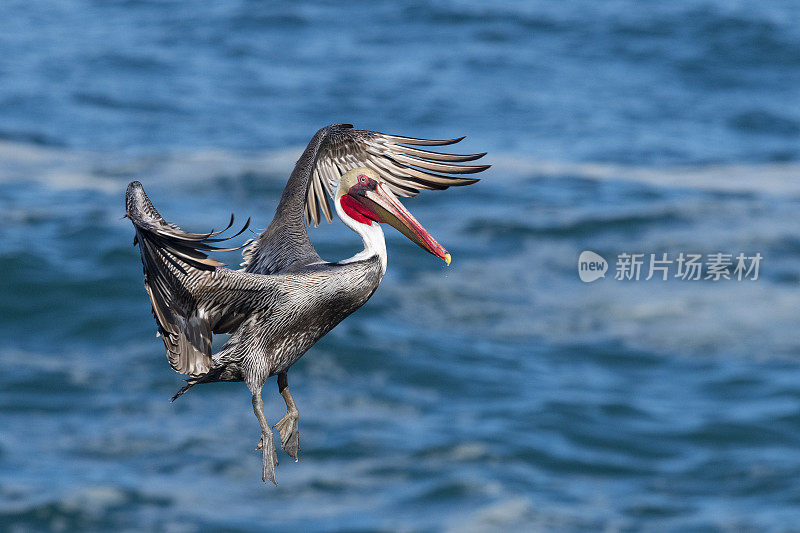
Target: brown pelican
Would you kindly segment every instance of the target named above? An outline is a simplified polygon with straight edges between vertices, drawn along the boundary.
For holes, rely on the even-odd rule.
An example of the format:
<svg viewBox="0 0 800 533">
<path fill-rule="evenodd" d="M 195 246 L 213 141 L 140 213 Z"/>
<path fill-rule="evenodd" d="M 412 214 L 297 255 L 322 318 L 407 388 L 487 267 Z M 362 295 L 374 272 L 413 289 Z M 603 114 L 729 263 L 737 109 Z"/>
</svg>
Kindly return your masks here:
<svg viewBox="0 0 800 533">
<path fill-rule="evenodd" d="M 463 155 L 439 153 L 414 147 L 449 145 L 464 139 L 426 140 L 355 129 L 350 125 L 329 125 L 316 133 L 298 161 L 283 192 L 271 224 L 255 239 L 245 244 L 243 270 L 230 270 L 204 252 L 236 250 L 212 246 L 221 232 L 189 233 L 164 220 L 149 200 L 138 180 L 129 184 L 126 195 L 126 215 L 133 223 L 144 269 L 145 286 L 171 368 L 190 377 L 172 401 L 196 384 L 225 381 L 245 381 L 252 394 L 252 407 L 261 427 L 262 480 L 275 482 L 274 468 L 278 463 L 271 428 L 264 414 L 261 390 L 269 376 L 277 375 L 278 389 L 286 404 L 286 415 L 276 424 L 284 451 L 296 461 L 299 448 L 299 414 L 288 388 L 287 371 L 313 344 L 371 297 L 386 271 L 387 257 L 381 222 L 393 226 L 422 248 L 450 264 L 450 255 L 398 201 L 397 196 L 414 196 L 422 189 L 443 189 L 475 183 L 477 179 L 446 175 L 477 173 L 489 166 L 453 164 L 479 159 L 486 153 Z M 337 216 L 363 239 L 364 250 L 341 262 L 324 262 L 316 252 L 307 235 L 306 224 L 320 224 L 320 210 L 329 223 L 333 215 L 326 193 L 332 197 Z M 213 333 L 230 333 L 230 338 L 216 354 L 211 355 Z"/>
</svg>

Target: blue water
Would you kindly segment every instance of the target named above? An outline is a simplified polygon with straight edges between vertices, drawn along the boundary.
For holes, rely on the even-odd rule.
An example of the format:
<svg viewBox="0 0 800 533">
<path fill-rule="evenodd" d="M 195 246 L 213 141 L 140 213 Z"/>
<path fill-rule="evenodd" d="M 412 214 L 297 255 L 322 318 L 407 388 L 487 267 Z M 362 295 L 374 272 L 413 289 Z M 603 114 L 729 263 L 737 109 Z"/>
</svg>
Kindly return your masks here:
<svg viewBox="0 0 800 533">
<path fill-rule="evenodd" d="M 0 490 L 0 530 L 457 531 L 791 531 L 800 525 L 800 339 L 796 334 L 800 273 L 800 6 L 789 1 L 566 2 L 318 2 L 275 6 L 254 2 L 11 2 L 0 5 Z M 409 136 L 469 136 L 462 151 L 488 151 L 493 168 L 473 187 L 425 194 L 405 203 L 454 257 L 449 268 L 388 228 L 389 272 L 372 300 L 316 345 L 290 372 L 289 381 L 301 414 L 301 461 L 296 464 L 281 452 L 277 488 L 260 482 L 259 429 L 242 383 L 198 387 L 172 405 L 167 400 L 183 381 L 168 366 L 150 314 L 131 226 L 122 216 L 125 184 L 139 178 L 165 217 L 195 232 L 221 226 L 232 212 L 266 227 L 294 160 L 317 128 L 336 121 Z M 764 258 L 756 281 L 614 281 L 614 259 L 621 253 L 761 253 Z M 359 239 L 339 223 L 313 230 L 312 237 L 323 257 L 336 261 L 359 251 Z M 586 285 L 577 278 L 577 256 L 592 249 L 612 263 L 607 278 Z M 284 404 L 271 380 L 265 387 L 268 419 L 278 421 Z"/>
</svg>

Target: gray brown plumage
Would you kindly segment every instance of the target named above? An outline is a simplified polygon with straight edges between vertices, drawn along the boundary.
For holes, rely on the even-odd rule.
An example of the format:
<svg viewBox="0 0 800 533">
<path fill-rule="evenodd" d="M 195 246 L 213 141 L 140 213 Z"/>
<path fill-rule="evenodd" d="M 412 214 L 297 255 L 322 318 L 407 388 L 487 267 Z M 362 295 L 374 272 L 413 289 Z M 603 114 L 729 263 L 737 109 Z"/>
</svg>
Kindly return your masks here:
<svg viewBox="0 0 800 533">
<path fill-rule="evenodd" d="M 286 371 L 319 339 L 369 299 L 385 274 L 386 254 L 380 222 L 389 222 L 425 249 L 449 262 L 450 256 L 399 203 L 393 195 L 414 196 L 422 189 L 438 189 L 474 183 L 477 179 L 445 175 L 480 172 L 489 166 L 453 164 L 478 159 L 485 154 L 444 154 L 402 145 L 436 146 L 451 144 L 462 139 L 436 141 L 388 135 L 334 124 L 318 131 L 299 159 L 289 179 L 269 227 L 245 247 L 243 270 L 231 270 L 205 252 L 235 250 L 215 247 L 220 232 L 188 233 L 162 219 L 137 180 L 128 185 L 126 200 L 127 217 L 133 222 L 144 268 L 145 285 L 171 367 L 191 377 L 186 386 L 175 395 L 174 400 L 195 384 L 222 381 L 244 381 L 253 393 L 253 408 L 262 428 L 262 480 L 275 482 L 274 471 L 277 461 L 270 428 L 263 413 L 261 389 L 269 376 L 278 375 L 278 387 L 287 405 L 287 415 L 277 424 L 283 449 L 296 460 L 299 447 L 298 413 L 287 386 Z M 328 195 L 345 224 L 362 236 L 366 250 L 347 260 L 333 263 L 323 261 L 310 243 L 305 222 L 319 224 L 321 212 L 329 222 L 333 217 Z M 211 335 L 226 332 L 232 336 L 216 354 L 211 354 Z"/>
</svg>

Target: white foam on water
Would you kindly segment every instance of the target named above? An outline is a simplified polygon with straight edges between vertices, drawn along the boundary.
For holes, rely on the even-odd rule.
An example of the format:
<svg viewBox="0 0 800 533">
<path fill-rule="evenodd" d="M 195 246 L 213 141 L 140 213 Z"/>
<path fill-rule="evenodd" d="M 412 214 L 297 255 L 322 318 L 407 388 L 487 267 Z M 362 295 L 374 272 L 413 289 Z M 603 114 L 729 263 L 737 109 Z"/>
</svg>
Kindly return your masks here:
<svg viewBox="0 0 800 533">
<path fill-rule="evenodd" d="M 103 152 L 45 147 L 9 141 L 0 141 L 0 182 L 39 183 L 58 189 L 90 189 L 106 192 L 117 192 L 126 181 L 154 176 L 179 183 L 196 183 L 222 175 L 236 175 L 248 172 L 274 174 L 277 179 L 285 179 L 304 147 L 296 146 L 273 150 L 243 152 L 209 149 L 183 150 L 157 154 L 138 154 Z M 533 176 L 558 178 L 575 177 L 596 180 L 625 180 L 643 183 L 656 187 L 673 187 L 706 190 L 800 196 L 800 163 L 735 164 L 694 166 L 649 167 L 590 162 L 549 161 L 518 154 L 489 154 L 485 159 L 493 168 L 483 177 L 488 180 L 502 178 L 504 182 Z"/>
<path fill-rule="evenodd" d="M 0 143 L 0 183 L 36 183 L 58 190 L 73 189 L 94 190 L 105 193 L 117 193 L 132 179 L 149 179 L 169 180 L 169 184 L 196 184 L 221 176 L 239 175 L 249 171 L 286 178 L 303 148 L 294 147 L 277 150 L 257 152 L 234 152 L 212 149 L 188 151 L 177 151 L 166 154 L 154 154 L 135 155 L 123 153 L 105 153 L 36 146 L 20 143 L 4 141 Z"/>
<path fill-rule="evenodd" d="M 62 501 L 65 508 L 72 511 L 78 511 L 87 513 L 92 516 L 100 516 L 107 512 L 109 508 L 123 504 L 127 498 L 124 492 L 117 487 L 106 485 L 98 485 L 92 486 L 82 487 L 75 491 L 65 495 Z"/>
<path fill-rule="evenodd" d="M 628 349 L 653 353 L 698 356 L 733 355 L 747 357 L 786 357 L 800 350 L 800 340 L 794 335 L 800 287 L 789 284 L 776 284 L 767 279 L 711 282 L 677 280 L 615 281 L 613 271 L 605 278 L 589 285 L 566 273 L 576 269 L 573 263 L 578 254 L 570 244 L 548 242 L 538 246 L 526 247 L 510 257 L 492 258 L 462 262 L 444 278 L 438 273 L 425 273 L 410 283 L 383 288 L 396 305 L 395 312 L 401 319 L 423 327 L 489 337 L 498 341 L 531 342 L 538 339 L 555 345 L 612 342 Z"/>
<path fill-rule="evenodd" d="M 744 192 L 789 195 L 800 195 L 800 163 L 721 164 L 694 166 L 647 167 L 588 162 L 564 162 L 540 160 L 512 155 L 499 154 L 491 157 L 492 172 L 496 174 L 527 177 L 531 176 L 559 178 L 567 176 L 601 181 L 606 180 L 624 180 L 643 183 L 656 187 L 670 187 L 731 192 Z"/>
</svg>

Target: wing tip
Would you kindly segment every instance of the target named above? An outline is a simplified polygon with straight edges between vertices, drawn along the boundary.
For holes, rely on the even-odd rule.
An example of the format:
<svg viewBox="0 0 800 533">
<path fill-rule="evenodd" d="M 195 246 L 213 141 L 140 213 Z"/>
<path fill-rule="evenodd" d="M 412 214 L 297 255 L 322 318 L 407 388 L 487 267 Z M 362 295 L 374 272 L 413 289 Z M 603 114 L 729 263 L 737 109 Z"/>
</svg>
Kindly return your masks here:
<svg viewBox="0 0 800 533">
<path fill-rule="evenodd" d="M 409 137 L 397 135 L 392 135 L 382 134 L 388 140 L 399 144 L 403 144 L 427 146 L 443 146 L 455 144 L 466 138 L 466 136 L 462 136 L 457 138 L 447 139 L 428 139 Z"/>
<path fill-rule="evenodd" d="M 453 183 L 453 185 L 458 186 L 465 186 L 473 184 L 479 182 L 481 178 L 460 178 L 458 183 Z"/>
<path fill-rule="evenodd" d="M 137 179 L 129 183 L 126 189 L 126 193 L 125 197 L 126 203 L 126 216 L 130 217 L 132 209 L 142 197 L 146 198 L 143 186 Z"/>
</svg>

